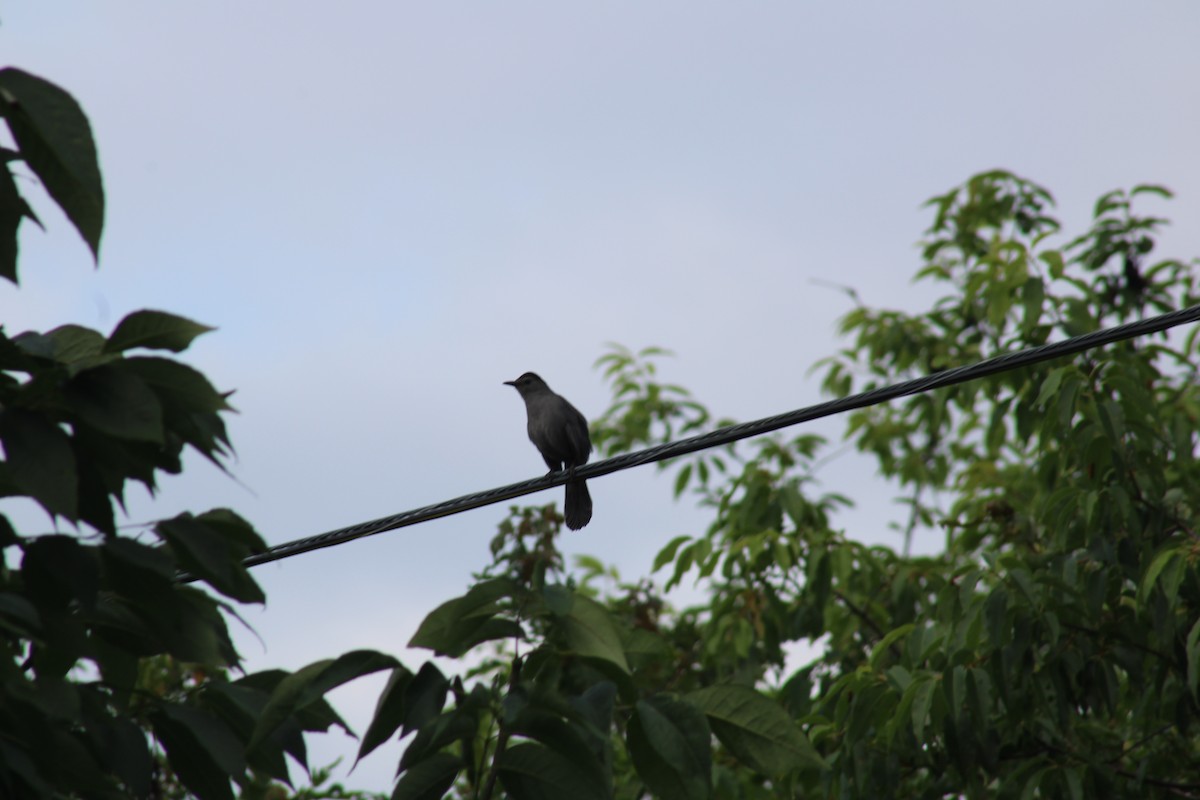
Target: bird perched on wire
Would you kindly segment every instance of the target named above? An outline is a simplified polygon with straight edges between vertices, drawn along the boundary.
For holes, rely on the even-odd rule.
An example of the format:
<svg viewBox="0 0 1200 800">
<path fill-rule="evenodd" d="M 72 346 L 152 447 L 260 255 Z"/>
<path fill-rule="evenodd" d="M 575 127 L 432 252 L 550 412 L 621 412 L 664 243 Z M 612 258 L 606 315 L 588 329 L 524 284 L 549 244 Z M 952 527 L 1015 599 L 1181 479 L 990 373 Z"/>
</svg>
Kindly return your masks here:
<svg viewBox="0 0 1200 800">
<path fill-rule="evenodd" d="M 552 391 L 541 377 L 531 372 L 526 372 L 515 380 L 503 382 L 517 390 L 525 402 L 528 420 L 527 426 L 528 436 L 540 453 L 552 473 L 564 469 L 571 472 L 588 461 L 592 449 L 586 418 L 564 398 Z M 567 527 L 572 530 L 579 530 L 588 524 L 592 515 L 592 501 L 584 480 L 571 480 L 565 486 L 564 514 Z"/>
</svg>

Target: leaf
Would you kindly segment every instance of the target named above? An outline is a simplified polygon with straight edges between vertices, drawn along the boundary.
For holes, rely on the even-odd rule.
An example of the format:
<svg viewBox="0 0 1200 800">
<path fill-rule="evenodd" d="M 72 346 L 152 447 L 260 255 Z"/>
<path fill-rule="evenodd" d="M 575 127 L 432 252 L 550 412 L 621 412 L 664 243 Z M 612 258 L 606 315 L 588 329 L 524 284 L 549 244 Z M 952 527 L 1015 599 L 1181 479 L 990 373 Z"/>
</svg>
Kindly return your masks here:
<svg viewBox="0 0 1200 800">
<path fill-rule="evenodd" d="M 7 166 L 7 158 L 0 166 L 0 277 L 4 277 L 17 284 L 17 265 L 19 245 L 18 230 L 23 219 L 27 218 L 32 220 L 40 226 L 41 224 L 26 201 L 19 193 L 13 174 Z"/>
<path fill-rule="evenodd" d="M 25 594 L 44 610 L 64 610 L 77 603 L 85 609 L 94 608 L 99 588 L 99 568 L 95 548 L 83 545 L 72 536 L 58 534 L 39 537 L 26 543 L 20 568 Z"/>
<path fill-rule="evenodd" d="M 879 641 L 872 650 L 869 659 L 869 663 L 873 668 L 877 667 L 880 659 L 895 642 L 911 633 L 915 626 L 913 623 L 908 623 L 892 630 Z"/>
<path fill-rule="evenodd" d="M 181 567 L 194 577 L 206 581 L 216 590 L 229 597 L 242 602 L 266 602 L 264 593 L 242 563 L 249 549 L 228 526 L 209 524 L 212 520 L 194 517 L 186 512 L 174 518 L 160 522 L 155 531 L 167 542 Z"/>
<path fill-rule="evenodd" d="M 929 675 L 915 679 L 907 691 L 912 692 L 911 713 L 911 718 L 914 734 L 919 746 L 924 744 L 924 731 L 929 718 L 937 682 Z"/>
<path fill-rule="evenodd" d="M 655 557 L 651 571 L 656 572 L 664 565 L 671 562 L 675 557 L 676 552 L 681 545 L 689 540 L 691 537 L 687 535 L 681 535 L 674 538 L 663 547 Z"/>
<path fill-rule="evenodd" d="M 543 745 L 531 742 L 522 742 L 506 748 L 497 761 L 500 780 L 508 793 L 516 800 L 548 800 L 552 798 L 562 798 L 566 800 L 603 800 L 607 797 L 600 785 L 591 780 L 563 755 Z"/>
<path fill-rule="evenodd" d="M 128 358 L 124 362 L 124 368 L 138 376 L 161 395 L 168 397 L 180 407 L 193 412 L 214 412 L 230 410 L 231 406 L 226 401 L 225 396 L 218 392 L 203 374 L 188 365 L 167 358 L 144 356 Z"/>
<path fill-rule="evenodd" d="M 425 662 L 404 691 L 403 703 L 404 707 L 402 737 L 421 727 L 429 720 L 440 714 L 445 704 L 449 683 L 442 673 L 433 662 Z"/>
<path fill-rule="evenodd" d="M 684 698 L 705 713 L 715 735 L 740 761 L 759 773 L 779 778 L 799 768 L 828 768 L 824 762 L 782 706 L 749 687 L 726 684 L 707 687 L 690 693 Z"/>
<path fill-rule="evenodd" d="M 471 739 L 477 735 L 479 724 L 478 717 L 473 709 L 460 706 L 439 715 L 422 725 L 420 729 L 404 751 L 399 764 L 398 772 L 402 772 L 429 758 L 456 742 Z"/>
<path fill-rule="evenodd" d="M 44 339 L 52 346 L 53 358 L 62 364 L 73 365 L 84 363 L 90 366 L 101 362 L 96 360 L 102 353 L 105 339 L 99 332 L 79 325 L 67 324 L 55 328 L 44 334 Z"/>
<path fill-rule="evenodd" d="M 562 620 L 561 624 L 565 633 L 568 648 L 578 656 L 596 659 L 613 665 L 626 675 L 630 672 L 617 630 L 607 609 L 596 601 L 577 593 L 570 611 Z"/>
<path fill-rule="evenodd" d="M 40 179 L 46 190 L 75 226 L 97 260 L 105 209 L 104 191 L 93 136 L 86 116 L 73 97 L 55 84 L 15 68 L 0 69 L 0 97 L 9 126 L 22 158 Z"/>
<path fill-rule="evenodd" d="M 686 701 L 660 694 L 645 700 L 638 700 L 628 726 L 628 749 L 637 772 L 653 793 L 665 800 L 705 800 L 712 795 L 710 730 L 703 712 Z"/>
<path fill-rule="evenodd" d="M 542 594 L 546 610 L 555 616 L 560 617 L 566 616 L 570 611 L 573 605 L 575 595 L 571 588 L 560 584 L 547 584 L 544 588 Z"/>
<path fill-rule="evenodd" d="M 393 670 L 377 702 L 375 713 L 371 722 L 362 739 L 356 760 L 360 760 L 392 736 L 403 722 L 405 713 L 405 694 L 413 678 L 413 673 L 401 665 Z"/>
<path fill-rule="evenodd" d="M 257 724 L 247 747 L 252 749 L 260 743 L 286 720 L 304 707 L 321 699 L 325 693 L 353 679 L 385 669 L 394 669 L 401 666 L 393 657 L 370 650 L 359 650 L 346 653 L 336 659 L 315 662 L 282 679 L 273 692 Z"/>
<path fill-rule="evenodd" d="M 76 375 L 67 385 L 65 393 L 70 408 L 84 422 L 96 430 L 117 438 L 163 444 L 162 410 L 156 395 L 140 378 L 116 363 L 84 370 Z"/>
<path fill-rule="evenodd" d="M 246 767 L 241 743 L 222 720 L 205 711 L 169 702 L 151 717 L 154 733 L 166 750 L 169 763 L 184 785 L 202 800 L 233 800 L 230 777 L 243 775 Z"/>
<path fill-rule="evenodd" d="M 78 479 L 75 456 L 68 436 L 60 427 L 41 415 L 20 409 L 7 408 L 0 411 L 0 436 L 11 478 L 19 489 L 37 501 L 51 517 L 61 515 L 70 520 L 76 519 L 78 512 Z"/>
<path fill-rule="evenodd" d="M 464 596 L 447 601 L 426 616 L 409 643 L 409 647 L 424 647 L 441 655 L 458 658 L 481 642 L 504 638 L 523 638 L 524 632 L 518 623 L 498 616 L 502 611 L 497 601 L 513 596 L 516 588 L 512 581 L 501 577 L 476 584 Z"/>
<path fill-rule="evenodd" d="M 440 752 L 406 770 L 399 780 L 391 796 L 391 800 L 441 800 L 448 792 L 463 765 L 459 757 L 450 753 Z"/>
<path fill-rule="evenodd" d="M 1186 640 L 1187 674 L 1187 683 L 1194 700 L 1200 703 L 1200 618 L 1191 628 Z"/>
<path fill-rule="evenodd" d="M 122 352 L 135 348 L 162 349 L 178 352 L 185 350 L 197 336 L 216 329 L 173 314 L 152 310 L 141 310 L 129 314 L 120 321 L 108 339 L 104 349 L 108 352 Z"/>
<path fill-rule="evenodd" d="M 1137 599 L 1139 607 L 1145 605 L 1159 576 L 1170 561 L 1179 555 L 1179 547 L 1168 547 L 1157 554 L 1150 564 L 1138 588 Z"/>
</svg>

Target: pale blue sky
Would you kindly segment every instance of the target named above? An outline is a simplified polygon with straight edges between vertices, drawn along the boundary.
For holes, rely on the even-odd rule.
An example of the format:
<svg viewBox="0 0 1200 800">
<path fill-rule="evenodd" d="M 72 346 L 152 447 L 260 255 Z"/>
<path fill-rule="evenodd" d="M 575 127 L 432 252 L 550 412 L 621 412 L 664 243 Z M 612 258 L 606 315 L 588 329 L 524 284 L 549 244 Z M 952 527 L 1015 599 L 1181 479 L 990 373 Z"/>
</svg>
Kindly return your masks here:
<svg viewBox="0 0 1200 800">
<path fill-rule="evenodd" d="M 608 341 L 675 349 L 663 376 L 689 387 L 718 414 L 750 419 L 821 400 L 810 365 L 840 346 L 833 327 L 848 301 L 813 278 L 855 286 L 866 303 L 918 310 L 934 290 L 911 286 L 927 198 L 991 166 L 1011 169 L 1052 189 L 1070 231 L 1085 222 L 1099 193 L 1138 182 L 1164 183 L 1179 199 L 1152 207 L 1175 220 L 1161 254 L 1200 256 L 1200 47 L 1200 5 L 1194 2 L 832 3 L 537 3 L 82 2 L 8 4 L 0 16 L 3 59 L 69 88 L 89 112 L 98 141 L 110 206 L 99 271 L 60 215 L 39 203 L 48 232 L 24 228 L 20 291 L 0 285 L 0 317 L 12 332 L 73 322 L 108 330 L 129 310 L 159 307 L 219 327 L 186 355 L 222 389 L 235 388 L 238 486 L 197 459 L 154 503 L 134 500 L 134 520 L 227 504 L 277 543 L 538 474 L 543 465 L 525 436 L 521 402 L 501 381 L 533 369 L 593 418 L 607 405 L 605 386 L 590 366 Z M 249 617 L 264 642 L 240 636 L 250 669 L 302 664 L 359 646 L 399 653 L 423 614 L 467 585 L 503 512 L 489 508 L 259 569 L 270 603 Z M 595 482 L 596 519 L 564 545 L 643 575 L 660 544 L 706 525 L 705 516 L 670 499 L 670 482 L 643 468 Z M 844 457 L 823 470 L 824 488 L 856 497 L 861 508 L 844 520 L 852 536 L 890 542 L 891 492 L 869 483 L 870 463 Z M 336 693 L 334 702 L 361 732 L 381 683 L 365 681 Z M 349 785 L 388 789 L 398 748 L 361 764 Z M 354 749 L 337 735 L 312 742 L 315 764 Z M 46 522 L 17 508 L 31 530 Z"/>
</svg>

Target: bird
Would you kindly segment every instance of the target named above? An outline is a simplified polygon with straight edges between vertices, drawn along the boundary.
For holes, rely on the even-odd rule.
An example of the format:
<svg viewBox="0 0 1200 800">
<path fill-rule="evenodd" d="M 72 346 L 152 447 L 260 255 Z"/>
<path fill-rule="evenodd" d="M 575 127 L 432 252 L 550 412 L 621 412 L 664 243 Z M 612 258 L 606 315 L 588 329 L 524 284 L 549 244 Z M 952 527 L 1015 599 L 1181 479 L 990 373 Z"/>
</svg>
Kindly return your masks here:
<svg viewBox="0 0 1200 800">
<path fill-rule="evenodd" d="M 588 462 L 592 448 L 586 418 L 563 397 L 553 392 L 540 375 L 527 371 L 515 380 L 503 383 L 515 388 L 525 403 L 528 418 L 527 427 L 528 436 L 540 453 L 551 473 L 564 469 L 570 472 Z M 592 515 L 592 501 L 584 480 L 570 480 L 565 487 L 564 518 L 569 530 L 579 530 L 590 522 Z"/>
</svg>

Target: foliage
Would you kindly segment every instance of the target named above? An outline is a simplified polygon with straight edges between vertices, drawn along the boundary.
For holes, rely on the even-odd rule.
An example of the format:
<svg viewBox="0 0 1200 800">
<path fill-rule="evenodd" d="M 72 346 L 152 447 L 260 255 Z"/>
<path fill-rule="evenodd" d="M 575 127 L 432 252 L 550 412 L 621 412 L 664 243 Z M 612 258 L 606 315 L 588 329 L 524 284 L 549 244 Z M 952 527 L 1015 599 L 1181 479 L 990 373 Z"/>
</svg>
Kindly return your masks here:
<svg viewBox="0 0 1200 800">
<path fill-rule="evenodd" d="M 226 509 L 161 521 L 136 538 L 116 530 L 114 511 L 131 479 L 154 491 L 159 473 L 177 473 L 185 445 L 221 465 L 229 446 L 221 416 L 231 408 L 203 375 L 158 351 L 180 352 L 208 328 L 162 311 L 126 316 L 108 336 L 76 326 L 0 338 L 0 495 L 26 496 L 83 533 L 20 534 L 1 516 L 0 794 L 6 797 L 233 796 L 232 780 L 246 799 L 288 796 L 288 757 L 305 765 L 304 733 L 345 726 L 323 695 L 362 674 L 391 671 L 357 755 L 363 759 L 394 736 L 406 741 L 392 798 L 549 798 L 988 797 L 1200 797 L 1200 538 L 1197 521 L 1195 334 L 1130 342 L 1055 364 L 1015 371 L 850 414 L 847 434 L 906 495 L 905 539 L 944 532 L 942 552 L 920 557 L 858 542 L 830 525 L 845 496 L 814 491 L 819 437 L 775 435 L 676 461 L 674 488 L 713 512 L 708 530 L 669 541 L 654 562 L 667 581 L 625 583 L 593 558 L 567 567 L 556 544 L 563 520 L 553 507 L 513 508 L 491 544 L 491 560 L 464 593 L 429 612 L 410 642 L 460 666 L 456 675 L 429 661 L 413 670 L 378 652 L 353 652 L 299 669 L 243 675 L 224 620 L 241 603 L 264 599 L 241 560 L 264 545 L 250 525 Z M 933 199 L 920 278 L 946 286 L 946 295 L 921 315 L 856 307 L 843 322 L 849 346 L 824 363 L 826 388 L 836 396 L 1196 302 L 1194 265 L 1150 258 L 1162 220 L 1134 213 L 1135 200 L 1170 193 L 1149 185 L 1102 196 L 1090 229 L 1060 245 L 1051 194 L 1027 180 L 997 170 Z M 66 91 L 11 68 L 0 72 L 0 110 L 18 147 L 3 156 L 32 170 L 96 253 L 103 221 L 103 193 L 87 120 Z M 682 387 L 658 382 L 655 351 L 614 349 L 600 359 L 615 397 L 592 434 L 601 452 L 611 454 L 722 425 Z M 17 230 L 33 214 L 9 173 L 0 190 L 0 272 L 16 282 Z M 663 594 L 688 577 L 707 595 L 701 607 L 673 609 Z M 319 770 L 296 797 L 353 797 Z M 816 654 L 808 664 L 793 664 L 797 643 Z M 226 600 L 191 585 L 201 580 Z"/>
<path fill-rule="evenodd" d="M 269 671 L 231 679 L 240 662 L 225 622 L 235 603 L 261 603 L 265 597 L 241 561 L 266 545 L 249 524 L 231 511 L 220 509 L 159 521 L 138 537 L 118 532 L 114 511 L 132 480 L 154 492 L 160 473 L 178 474 L 185 446 L 221 466 L 230 449 L 222 416 L 232 408 L 203 374 L 161 352 L 179 353 L 210 328 L 175 315 L 149 310 L 128 314 L 109 335 L 68 323 L 45 333 L 0 334 L 0 497 L 24 496 L 83 533 L 20 534 L 5 516 L 0 517 L 0 797 L 187 797 L 233 798 L 232 778 L 251 796 L 279 796 L 290 777 L 285 754 L 307 769 L 303 732 L 347 727 L 321 695 L 358 675 L 396 666 L 395 659 L 375 653 L 351 653 L 295 672 Z M 66 90 L 11 67 L 0 71 L 0 112 L 18 149 L 2 151 L 7 167 L 0 179 L 0 274 L 16 283 L 17 235 L 22 219 L 37 219 L 17 188 L 11 165 L 25 164 L 98 255 L 105 207 L 94 142 L 85 115 Z M 226 597 L 224 601 L 181 579 L 184 574 Z M 322 792 L 311 786 L 298 796 L 315 797 Z M 337 786 L 327 796 L 348 796 Z"/>
<path fill-rule="evenodd" d="M 904 492 L 913 513 L 903 526 L 907 537 L 944 531 L 946 545 L 938 555 L 915 557 L 856 541 L 831 528 L 830 516 L 847 499 L 813 492 L 817 437 L 770 437 L 677 461 L 675 487 L 714 511 L 708 531 L 668 542 L 653 565 L 666 571 L 668 587 L 692 577 L 708 596 L 703 606 L 676 611 L 647 579 L 600 592 L 614 573 L 590 558 L 567 570 L 554 543 L 560 519 L 551 507 L 514 509 L 493 544 L 493 562 L 466 593 L 430 613 L 411 644 L 479 663 L 461 678 L 436 677 L 435 711 L 414 724 L 412 708 L 428 708 L 428 689 L 410 694 L 411 674 L 399 673 L 377 716 L 378 733 L 415 732 L 394 797 L 492 797 L 495 778 L 511 797 L 990 797 L 1200 797 L 1200 543 L 1195 516 L 1197 391 L 1193 333 L 1129 343 L 856 412 L 848 420 L 848 434 Z M 1050 193 L 1009 173 L 990 171 L 935 199 L 920 278 L 945 284 L 947 295 L 923 315 L 855 308 L 843 322 L 852 344 L 824 363 L 826 387 L 837 396 L 1197 302 L 1193 267 L 1176 260 L 1149 261 L 1161 220 L 1135 214 L 1134 199 L 1168 192 L 1146 186 L 1101 197 L 1091 229 L 1056 246 Z M 710 413 L 681 387 L 658 383 L 654 350 L 636 354 L 617 347 L 599 361 L 613 385 L 614 402 L 594 430 L 603 453 L 610 454 L 712 426 Z M 807 644 L 817 656 L 797 668 L 786 656 L 793 643 Z"/>
</svg>

